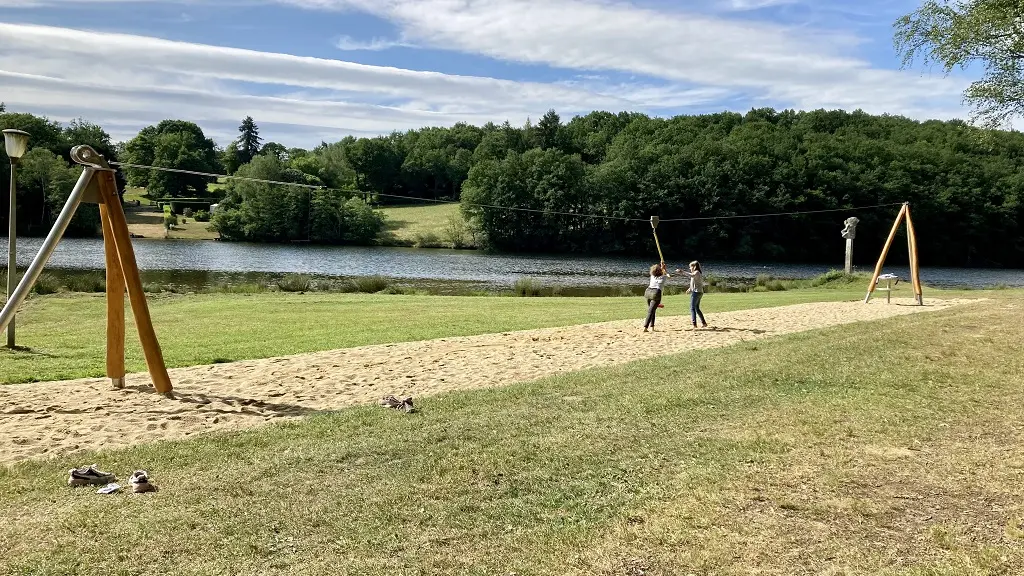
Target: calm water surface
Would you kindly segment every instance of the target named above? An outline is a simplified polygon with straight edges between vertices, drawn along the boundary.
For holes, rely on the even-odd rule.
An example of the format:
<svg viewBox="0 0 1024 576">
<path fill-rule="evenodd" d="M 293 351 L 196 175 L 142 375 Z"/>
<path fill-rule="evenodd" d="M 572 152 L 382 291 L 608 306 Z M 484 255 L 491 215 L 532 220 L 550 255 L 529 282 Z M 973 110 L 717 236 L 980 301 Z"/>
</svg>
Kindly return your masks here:
<svg viewBox="0 0 1024 576">
<path fill-rule="evenodd" d="M 547 284 L 567 286 L 586 286 L 631 284 L 642 282 L 653 259 L 593 256 L 489 254 L 473 251 L 379 247 L 351 247 L 257 244 L 205 241 L 136 239 L 134 247 L 140 268 L 145 271 L 172 270 L 231 273 L 300 273 L 330 276 L 362 276 L 378 274 L 398 279 L 455 280 L 505 287 L 524 277 L 530 277 Z M 1024 287 L 1024 270 L 933 268 L 921 268 L 923 283 L 942 287 L 965 286 L 980 288 L 1001 285 Z M 725 278 L 752 278 L 761 273 L 781 278 L 809 278 L 842 266 L 841 260 L 834 265 L 752 263 L 703 261 L 706 273 Z M 104 265 L 102 240 L 69 238 L 61 241 L 47 264 L 48 268 L 81 269 L 102 269 Z M 18 265 L 27 267 L 42 243 L 42 238 L 18 238 Z M 896 265 L 884 270 L 908 278 L 908 267 Z M 0 237 L 0 254 L 7 255 L 7 239 Z M 681 267 L 685 261 L 669 263 Z M 862 265 L 858 270 L 871 271 Z"/>
</svg>

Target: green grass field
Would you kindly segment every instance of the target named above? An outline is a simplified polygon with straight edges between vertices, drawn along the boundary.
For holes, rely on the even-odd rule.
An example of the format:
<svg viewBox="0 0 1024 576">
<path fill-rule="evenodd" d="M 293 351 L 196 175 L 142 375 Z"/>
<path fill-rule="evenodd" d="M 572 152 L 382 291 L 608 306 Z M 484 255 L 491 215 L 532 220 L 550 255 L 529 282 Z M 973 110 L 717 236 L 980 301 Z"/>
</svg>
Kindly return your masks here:
<svg viewBox="0 0 1024 576">
<path fill-rule="evenodd" d="M 0 540 L 0 573 L 16 575 L 129 574 L 365 574 L 774 575 L 1013 576 L 1024 563 L 1024 463 L 1020 414 L 1024 414 L 1021 297 L 1006 290 L 991 301 L 956 309 L 844 326 L 478 391 L 416 399 L 421 412 L 410 416 L 376 407 L 357 408 L 264 428 L 41 462 L 24 462 L 0 471 Z M 293 316 L 323 319 L 326 310 L 337 314 L 336 332 L 358 332 L 360 313 L 386 312 L 412 336 L 493 329 L 498 324 L 552 324 L 563 307 L 584 319 L 633 314 L 636 302 L 599 299 L 568 303 L 557 299 L 475 299 L 475 323 L 440 329 L 441 306 L 464 304 L 460 299 L 434 299 L 431 308 L 406 297 L 362 297 L 345 303 L 275 296 L 277 315 L 257 320 L 239 312 L 270 307 L 258 299 L 170 299 L 154 303 L 165 335 L 170 324 L 190 324 L 180 312 L 229 308 L 238 332 Z M 63 485 L 69 467 L 94 462 L 123 476 L 140 466 L 150 471 L 161 490 L 155 494 L 102 496 Z M 37 300 L 25 320 L 62 310 L 80 320 L 95 316 L 85 298 Z M 757 306 L 813 296 L 803 292 L 741 296 Z M 741 305 L 722 296 L 708 301 L 708 311 Z M 431 316 L 429 322 L 406 317 L 413 309 Z M 283 328 L 281 341 L 298 338 L 294 328 Z M 668 310 L 681 312 L 681 301 L 670 301 Z M 200 335 L 226 329 L 203 325 Z M 327 343 L 322 332 L 308 343 Z"/>
<path fill-rule="evenodd" d="M 641 297 L 573 298 L 535 298 L 316 293 L 272 293 L 252 294 L 149 295 L 149 303 L 156 330 L 169 368 L 266 357 L 373 344 L 478 334 L 633 318 L 641 323 L 646 307 Z M 29 349 L 15 352 L 0 347 L 0 384 L 104 375 L 105 302 L 103 294 L 57 294 L 31 297 L 18 317 L 18 344 Z M 844 285 L 840 288 L 805 289 L 782 292 L 715 294 L 707 297 L 701 307 L 709 313 L 817 301 L 851 300 L 863 296 L 863 287 Z M 128 371 L 143 371 L 145 366 L 129 310 L 126 355 Z M 688 314 L 688 296 L 666 296 L 663 315 Z"/>
<path fill-rule="evenodd" d="M 387 236 L 392 239 L 394 243 L 427 247 L 438 247 L 449 241 L 446 237 L 446 229 L 450 218 L 459 216 L 459 206 L 455 204 L 433 204 L 417 206 L 381 208 L 387 219 Z"/>
</svg>

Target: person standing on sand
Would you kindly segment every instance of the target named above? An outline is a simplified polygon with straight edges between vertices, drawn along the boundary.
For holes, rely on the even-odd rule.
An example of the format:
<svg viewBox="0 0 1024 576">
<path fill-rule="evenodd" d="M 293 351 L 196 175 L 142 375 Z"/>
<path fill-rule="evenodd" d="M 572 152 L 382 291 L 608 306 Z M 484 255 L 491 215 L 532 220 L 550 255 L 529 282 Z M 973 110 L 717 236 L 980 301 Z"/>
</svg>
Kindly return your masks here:
<svg viewBox="0 0 1024 576">
<path fill-rule="evenodd" d="M 648 309 L 643 331 L 648 333 L 648 326 L 653 333 L 655 324 L 655 317 L 657 309 L 661 303 L 662 291 L 663 285 L 666 279 L 670 277 L 667 272 L 664 262 L 650 266 L 650 278 L 649 285 L 645 292 Z"/>
<path fill-rule="evenodd" d="M 697 328 L 697 317 L 701 318 L 702 328 L 706 328 L 707 324 L 700 308 L 700 302 L 705 289 L 704 280 L 700 263 L 696 260 L 689 263 L 689 271 L 684 271 L 677 268 L 676 273 L 680 273 L 689 275 L 691 280 L 688 292 L 691 294 L 691 316 L 693 328 Z"/>
</svg>

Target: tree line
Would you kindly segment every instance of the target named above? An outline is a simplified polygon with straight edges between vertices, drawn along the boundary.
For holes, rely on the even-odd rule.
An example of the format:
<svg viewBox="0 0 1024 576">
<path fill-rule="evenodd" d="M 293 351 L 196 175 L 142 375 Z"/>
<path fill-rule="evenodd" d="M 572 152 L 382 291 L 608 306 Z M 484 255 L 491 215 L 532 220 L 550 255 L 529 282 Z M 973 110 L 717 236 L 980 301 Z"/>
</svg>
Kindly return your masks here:
<svg viewBox="0 0 1024 576">
<path fill-rule="evenodd" d="M 194 123 L 172 119 L 146 128 L 130 141 L 112 147 L 100 128 L 81 121 L 66 127 L 28 115 L 0 114 L 2 127 L 14 127 L 10 119 L 32 119 L 33 143 L 64 163 L 71 138 L 80 138 L 127 162 L 304 184 L 310 187 L 281 187 L 246 181 L 231 181 L 222 189 L 210 193 L 211 177 L 126 169 L 127 184 L 145 187 L 153 198 L 211 197 L 221 202 L 212 222 L 226 239 L 373 244 L 384 222 L 372 207 L 419 199 L 461 201 L 464 216 L 486 248 L 498 251 L 566 252 L 651 255 L 653 245 L 648 217 L 701 219 L 687 222 L 665 222 L 658 229 L 665 253 L 685 258 L 780 261 L 841 261 L 843 245 L 839 232 L 846 216 L 859 217 L 857 261 L 871 262 L 890 228 L 898 208 L 757 218 L 714 218 L 771 213 L 837 209 L 910 201 L 925 262 L 935 265 L 1024 266 L 1024 136 L 1016 132 L 976 128 L 960 121 L 915 121 L 903 117 L 828 110 L 801 112 L 765 108 L 746 112 L 653 118 L 639 113 L 594 112 L 565 121 L 550 110 L 534 124 L 432 127 L 371 138 L 347 138 L 307 150 L 264 141 L 251 117 L 242 122 L 237 140 L 221 150 Z M 44 228 L 73 169 L 48 184 L 52 200 L 29 202 L 40 190 L 26 191 L 26 211 Z M 532 212 L 485 208 L 480 205 L 528 208 Z M 897 249 L 893 261 L 906 257 Z"/>
<path fill-rule="evenodd" d="M 82 120 L 72 121 L 66 126 L 32 114 L 7 112 L 4 105 L 0 102 L 0 129 L 21 129 L 31 134 L 30 148 L 19 162 L 18 169 L 17 203 L 16 221 L 19 234 L 42 236 L 47 234 L 70 194 L 81 172 L 81 168 L 70 161 L 70 152 L 73 147 L 80 144 L 89 144 L 109 160 L 118 160 L 116 148 L 109 135 L 98 125 Z M 91 236 L 96 234 L 100 224 L 98 206 L 85 204 L 76 213 L 66 231 L 67 236 Z M 9 224 L 9 191 L 10 167 L 5 150 L 0 155 L 0 180 L 3 191 L 3 207 L 0 211 L 0 228 L 7 232 Z M 118 174 L 119 190 L 123 190 L 124 179 Z"/>
</svg>

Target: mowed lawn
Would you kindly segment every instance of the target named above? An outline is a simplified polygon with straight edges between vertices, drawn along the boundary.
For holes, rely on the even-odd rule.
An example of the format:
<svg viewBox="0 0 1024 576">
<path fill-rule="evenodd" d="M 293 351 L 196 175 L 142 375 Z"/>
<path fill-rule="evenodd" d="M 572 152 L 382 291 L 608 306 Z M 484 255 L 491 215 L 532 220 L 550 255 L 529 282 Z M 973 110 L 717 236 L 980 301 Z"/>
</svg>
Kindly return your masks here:
<svg viewBox="0 0 1024 576">
<path fill-rule="evenodd" d="M 293 423 L 43 462 L 22 462 L 0 472 L 0 573 L 17 575 L 128 574 L 315 574 L 788 575 L 792 574 L 938 576 L 1015 575 L 1024 564 L 1024 431 L 1019 420 L 1024 411 L 1023 301 L 1004 297 L 948 310 L 826 329 L 472 392 L 417 399 L 420 413 L 409 415 L 373 406 L 325 414 Z M 160 489 L 156 494 L 103 496 L 64 485 L 69 467 L 95 462 L 125 479 L 135 468 L 147 469 Z M 511 299 L 521 311 L 535 304 Z M 552 299 L 547 314 L 566 304 Z"/>
<path fill-rule="evenodd" d="M 476 297 L 305 293 L 273 293 L 255 294 L 150 295 L 149 302 L 157 335 L 169 368 L 269 357 L 373 344 L 479 334 L 634 318 L 640 327 L 646 310 L 644 298 L 553 298 Z M 100 376 L 105 374 L 105 302 L 103 294 L 59 294 L 32 297 L 18 316 L 18 344 L 28 349 L 17 351 L 0 348 L 0 384 Z M 711 294 L 703 300 L 702 309 L 712 316 L 715 312 L 817 301 L 848 300 L 863 297 L 863 287 L 848 285 L 838 288 L 811 289 L 769 293 Z M 130 308 L 127 312 L 126 357 L 128 371 L 146 370 Z M 667 296 L 661 315 L 688 314 L 688 295 Z"/>
</svg>

